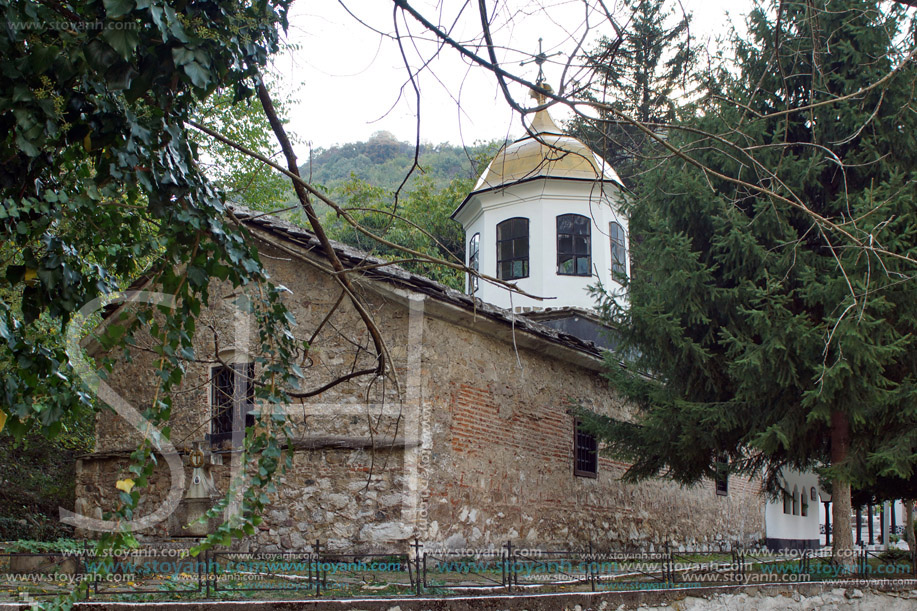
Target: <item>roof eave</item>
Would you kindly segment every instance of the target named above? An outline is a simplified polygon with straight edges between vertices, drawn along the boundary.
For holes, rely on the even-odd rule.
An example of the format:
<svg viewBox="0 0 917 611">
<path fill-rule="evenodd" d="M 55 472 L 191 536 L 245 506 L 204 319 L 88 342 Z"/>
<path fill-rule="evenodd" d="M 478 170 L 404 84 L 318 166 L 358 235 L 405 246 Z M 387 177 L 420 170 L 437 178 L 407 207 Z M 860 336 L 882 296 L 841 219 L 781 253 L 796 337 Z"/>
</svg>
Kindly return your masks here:
<svg viewBox="0 0 917 611">
<path fill-rule="evenodd" d="M 540 324 L 508 310 L 486 303 L 427 278 L 407 271 L 395 265 L 364 271 L 360 278 L 380 290 L 384 284 L 421 294 L 438 302 L 445 312 L 464 311 L 473 320 L 488 319 L 491 330 L 497 328 L 527 335 L 534 341 L 556 346 L 557 355 L 565 355 L 566 360 L 577 363 L 581 366 L 599 369 L 603 360 L 602 350 L 593 343 Z M 270 216 L 261 216 L 237 206 L 233 208 L 238 219 L 264 240 L 270 235 L 269 241 L 282 241 L 293 247 L 288 250 L 306 260 L 311 258 L 326 259 L 320 243 L 310 231 Z M 347 264 L 362 264 L 382 261 L 343 244 L 333 244 L 337 255 Z M 493 335 L 502 336 L 502 332 L 492 332 Z"/>
</svg>

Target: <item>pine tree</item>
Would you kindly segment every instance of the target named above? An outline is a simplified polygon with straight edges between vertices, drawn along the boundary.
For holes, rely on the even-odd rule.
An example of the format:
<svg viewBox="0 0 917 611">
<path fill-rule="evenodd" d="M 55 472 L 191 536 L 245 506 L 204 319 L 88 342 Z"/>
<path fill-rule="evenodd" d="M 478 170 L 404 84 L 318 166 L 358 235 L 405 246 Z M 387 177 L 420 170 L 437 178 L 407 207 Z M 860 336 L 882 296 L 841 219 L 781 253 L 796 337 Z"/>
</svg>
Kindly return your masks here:
<svg viewBox="0 0 917 611">
<path fill-rule="evenodd" d="M 614 38 L 602 37 L 586 58 L 594 74 L 590 94 L 592 100 L 611 108 L 602 110 L 596 122 L 578 118 L 571 123 L 571 131 L 604 156 L 630 186 L 642 166 L 641 157 L 648 142 L 646 134 L 636 127 L 620 120 L 622 115 L 660 132 L 663 125 L 675 119 L 678 99 L 687 86 L 696 54 L 689 33 L 690 15 L 679 12 L 671 5 L 650 0 L 625 0 L 623 10 L 628 19 L 622 25 L 621 35 Z"/>
<path fill-rule="evenodd" d="M 632 360 L 622 369 L 619 356 L 609 359 L 608 377 L 641 407 L 632 422 L 592 420 L 610 452 L 633 463 L 627 477 L 640 479 L 665 473 L 684 483 L 714 476 L 716 455 L 729 454 L 731 471 L 763 474 L 772 493 L 777 490 L 780 468 L 817 469 L 833 486 L 834 524 L 849 524 L 851 488 L 875 486 L 880 478 L 912 479 L 917 461 L 917 259 L 917 114 L 913 105 L 917 68 L 911 55 L 914 29 L 902 5 L 877 5 L 859 0 L 819 0 L 758 7 L 749 16 L 748 38 L 734 43 L 738 70 L 722 69 L 715 79 L 716 89 L 697 109 L 696 117 L 670 133 L 669 142 L 706 169 L 678 156 L 643 176 L 629 210 L 634 256 L 641 268 L 629 284 L 630 309 L 622 312 L 607 295 L 602 304 L 624 332 Z M 849 529 L 836 529 L 835 559 L 849 565 L 842 552 L 853 547 Z"/>
</svg>

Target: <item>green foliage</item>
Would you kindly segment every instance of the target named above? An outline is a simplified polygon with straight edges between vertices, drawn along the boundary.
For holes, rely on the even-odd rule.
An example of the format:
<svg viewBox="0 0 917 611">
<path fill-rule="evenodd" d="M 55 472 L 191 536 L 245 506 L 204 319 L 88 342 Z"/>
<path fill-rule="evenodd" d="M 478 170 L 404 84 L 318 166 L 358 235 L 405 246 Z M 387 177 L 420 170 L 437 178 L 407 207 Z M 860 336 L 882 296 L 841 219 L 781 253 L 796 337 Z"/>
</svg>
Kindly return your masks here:
<svg viewBox="0 0 917 611">
<path fill-rule="evenodd" d="M 293 203 L 295 196 L 289 179 L 260 161 L 204 134 L 191 131 L 192 140 L 206 155 L 203 168 L 230 200 L 256 210 L 273 211 Z M 277 147 L 271 128 L 257 97 L 237 99 L 232 89 L 220 89 L 203 101 L 196 111 L 196 120 L 251 150 L 268 158 L 274 157 Z M 282 118 L 288 113 L 288 105 L 284 99 L 276 99 L 274 108 Z"/>
<path fill-rule="evenodd" d="M 35 553 L 58 552 L 75 552 L 83 549 L 83 542 L 67 538 L 57 538 L 59 539 L 48 541 L 20 540 L 11 543 L 5 546 L 5 553 Z"/>
<path fill-rule="evenodd" d="M 602 37 L 585 59 L 593 71 L 592 86 L 585 97 L 608 107 L 600 111 L 599 120 L 574 119 L 569 127 L 572 134 L 582 139 L 595 151 L 601 151 L 606 160 L 615 168 L 628 186 L 633 186 L 635 178 L 645 166 L 644 157 L 652 153 L 644 148 L 654 144 L 640 128 L 620 121 L 623 116 L 644 124 L 651 131 L 663 133 L 663 125 L 676 119 L 680 98 L 686 95 L 693 82 L 692 76 L 697 52 L 690 38 L 690 14 L 684 14 L 680 5 L 650 0 L 626 0 L 621 7 L 625 16 L 622 39 Z"/>
<path fill-rule="evenodd" d="M 901 565 L 909 567 L 912 561 L 912 553 L 910 550 L 896 549 L 888 549 L 879 554 L 878 559 L 887 565 Z"/>
<path fill-rule="evenodd" d="M 209 300 L 208 283 L 217 277 L 252 294 L 250 309 L 257 320 L 265 385 L 259 388 L 259 400 L 280 402 L 293 379 L 291 317 L 279 299 L 284 289 L 270 285 L 246 232 L 226 218 L 223 195 L 202 172 L 198 162 L 199 146 L 189 136 L 187 123 L 215 91 L 232 92 L 234 99 L 247 100 L 270 54 L 278 49 L 280 30 L 285 27 L 289 0 L 190 0 L 177 9 L 163 0 L 97 0 L 39 3 L 22 0 L 0 0 L 0 12 L 7 27 L 0 32 L 0 286 L 0 409 L 8 418 L 5 429 L 21 440 L 30 429 L 55 437 L 64 422 L 92 417 L 93 398 L 72 369 L 59 334 L 85 303 L 122 287 L 122 279 L 137 277 L 139 265 L 151 263 L 149 277 L 155 290 L 175 296 L 176 308 L 139 308 L 109 343 L 122 346 L 142 324 L 155 339 L 161 385 L 156 403 L 137 408 L 168 437 L 167 421 L 172 405 L 170 391 L 183 379 L 183 355 L 191 354 L 196 317 Z M 268 421 L 248 443 L 253 468 L 241 503 L 246 525 L 263 506 L 272 475 L 284 462 L 277 457 L 285 434 L 282 423 Z M 122 505 L 105 519 L 131 520 L 144 485 L 153 472 L 152 442 L 148 440 L 132 454 L 130 470 L 138 486 L 121 495 Z M 103 535 L 99 548 L 123 549 L 137 545 L 129 531 Z M 244 524 L 235 524 L 230 534 L 242 532 Z"/>
<path fill-rule="evenodd" d="M 461 225 L 451 219 L 450 215 L 473 186 L 474 180 L 466 178 L 456 178 L 444 189 L 437 189 L 429 178 L 421 178 L 413 189 L 402 196 L 396 206 L 391 192 L 354 178 L 343 187 L 344 206 L 358 223 L 372 233 L 392 242 L 435 257 L 458 263 L 464 262 L 464 235 Z M 463 287 L 464 276 L 461 272 L 438 265 L 409 260 L 411 256 L 395 248 L 382 244 L 360 232 L 333 213 L 327 213 L 326 227 L 329 237 L 391 261 L 400 261 L 400 265 L 408 270 L 431 278 L 459 290 Z"/>
<path fill-rule="evenodd" d="M 400 186 L 414 161 L 415 147 L 413 143 L 398 141 L 389 132 L 378 132 L 365 142 L 351 143 L 313 151 L 309 162 L 300 167 L 301 174 L 309 180 L 322 185 L 331 192 L 339 192 L 354 178 L 389 191 L 394 191 Z M 469 177 L 475 173 L 472 167 L 474 161 L 495 148 L 494 143 L 479 143 L 467 148 L 445 144 L 434 145 L 422 144 L 419 149 L 420 169 L 416 169 L 405 188 L 410 189 L 419 179 L 431 179 L 436 187 L 443 188 L 456 177 Z"/>
<path fill-rule="evenodd" d="M 881 477 L 912 479 L 917 461 L 917 243 L 917 172 L 917 116 L 912 109 L 917 68 L 899 42 L 912 40 L 913 27 L 900 5 L 881 6 L 856 0 L 822 0 L 813 4 L 782 4 L 781 36 L 775 36 L 775 10 L 759 6 L 749 15 L 749 39 L 735 41 L 740 72 L 711 75 L 717 93 L 698 107 L 696 117 L 684 124 L 690 131 L 672 130 L 670 142 L 721 177 L 675 158 L 646 174 L 629 209 L 635 271 L 629 285 L 630 309 L 622 312 L 606 295 L 602 305 L 626 335 L 626 348 L 639 355 L 624 368 L 611 357 L 607 376 L 642 408 L 633 423 L 592 418 L 592 426 L 606 438 L 611 452 L 634 463 L 627 475 L 634 480 L 665 473 L 684 483 L 712 476 L 717 453 L 728 453 L 733 471 L 768 470 L 770 484 L 783 464 L 800 469 L 829 464 L 832 413 L 846 415 L 851 425 L 848 458 L 822 471 L 825 476 L 865 488 Z M 880 86 L 863 92 L 895 69 L 899 70 Z M 780 41 L 778 66 L 773 61 L 775 39 Z"/>
<path fill-rule="evenodd" d="M 481 149 L 470 169 L 466 169 L 441 188 L 426 173 L 413 180 L 410 190 L 401 194 L 396 204 L 393 190 L 370 184 L 354 176 L 337 190 L 345 206 L 357 222 L 372 233 L 394 243 L 434 257 L 457 263 L 464 263 L 464 233 L 460 224 L 449 217 L 473 188 L 476 178 L 474 168 L 481 168 L 492 155 L 496 146 L 492 144 Z M 464 290 L 464 274 L 454 269 L 410 259 L 409 255 L 395 248 L 380 243 L 355 229 L 344 220 L 329 212 L 326 217 L 326 227 L 329 237 L 391 261 L 400 261 L 400 265 L 409 271 L 429 277 L 458 290 Z"/>
<path fill-rule="evenodd" d="M 59 521 L 59 507 L 74 509 L 75 461 L 77 455 L 91 450 L 93 443 L 93 419 L 71 421 L 68 414 L 61 423 L 60 432 L 51 439 L 36 431 L 31 431 L 18 441 L 8 432 L 0 432 L 0 481 L 5 492 L 0 499 L 0 540 L 27 539 L 49 540 L 71 533 L 70 528 Z"/>
<path fill-rule="evenodd" d="M 236 283 L 255 278 L 260 268 L 254 253 L 245 246 L 239 231 L 222 221 L 223 200 L 195 167 L 193 146 L 186 137 L 184 122 L 219 83 L 244 93 L 244 83 L 277 45 L 277 26 L 285 21 L 285 5 L 188 3 L 180 15 L 165 3 L 124 1 L 84 2 L 73 8 L 18 2 L 0 3 L 7 28 L 0 40 L 0 125 L 5 136 L 0 143 L 0 218 L 4 244 L 23 265 L 4 260 L 4 289 L 20 298 L 18 305 L 6 297 L 0 304 L 0 339 L 4 340 L 2 358 L 16 364 L 17 375 L 4 376 L 2 389 L 13 432 L 22 432 L 35 409 L 32 393 L 43 392 L 56 417 L 46 418 L 45 427 L 88 398 L 75 392 L 62 350 L 37 343 L 28 331 L 43 313 L 62 326 L 73 312 L 101 292 L 117 289 L 117 279 L 137 274 L 136 261 L 158 256 L 168 264 L 161 277 L 165 288 L 187 298 L 189 307 L 200 300 L 205 287 L 198 281 L 186 282 L 179 266 L 189 264 L 209 271 L 228 260 Z M 58 25 L 65 17 L 106 27 L 65 29 Z M 149 236 L 149 225 L 157 226 L 156 235 Z"/>
</svg>

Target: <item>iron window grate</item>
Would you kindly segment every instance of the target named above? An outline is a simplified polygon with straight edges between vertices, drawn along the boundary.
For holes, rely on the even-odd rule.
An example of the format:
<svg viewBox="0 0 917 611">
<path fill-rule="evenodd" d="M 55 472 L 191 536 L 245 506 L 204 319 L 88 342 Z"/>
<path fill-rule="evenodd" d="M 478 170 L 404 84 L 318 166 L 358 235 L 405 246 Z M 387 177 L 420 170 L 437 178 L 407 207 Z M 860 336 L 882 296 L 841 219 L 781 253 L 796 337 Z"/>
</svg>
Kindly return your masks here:
<svg viewBox="0 0 917 611">
<path fill-rule="evenodd" d="M 581 422 L 577 420 L 575 423 L 574 446 L 574 476 L 597 478 L 597 440 L 594 434 L 589 432 L 584 429 Z"/>
</svg>

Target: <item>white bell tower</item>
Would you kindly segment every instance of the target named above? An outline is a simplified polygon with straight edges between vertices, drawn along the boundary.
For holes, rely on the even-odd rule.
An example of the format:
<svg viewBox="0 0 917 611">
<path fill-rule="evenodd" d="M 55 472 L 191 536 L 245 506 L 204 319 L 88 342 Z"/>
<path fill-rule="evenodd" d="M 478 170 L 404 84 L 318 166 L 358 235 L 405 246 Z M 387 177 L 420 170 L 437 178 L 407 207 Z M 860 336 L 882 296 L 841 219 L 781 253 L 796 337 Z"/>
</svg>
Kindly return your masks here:
<svg viewBox="0 0 917 611">
<path fill-rule="evenodd" d="M 627 219 L 619 212 L 624 186 L 614 169 L 578 139 L 564 135 L 545 108 L 534 115 L 527 135 L 503 147 L 489 164 L 470 193 L 451 216 L 464 227 L 466 243 L 466 265 L 483 273 L 514 284 L 527 293 L 552 299 L 538 300 L 510 292 L 504 287 L 471 277 L 466 280 L 466 291 L 485 302 L 522 312 L 559 308 L 592 309 L 595 305 L 586 288 L 600 281 L 610 291 L 621 291 L 618 279 L 629 274 Z"/>
</svg>

